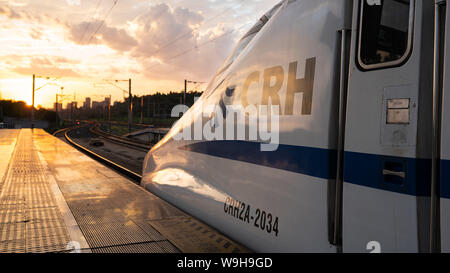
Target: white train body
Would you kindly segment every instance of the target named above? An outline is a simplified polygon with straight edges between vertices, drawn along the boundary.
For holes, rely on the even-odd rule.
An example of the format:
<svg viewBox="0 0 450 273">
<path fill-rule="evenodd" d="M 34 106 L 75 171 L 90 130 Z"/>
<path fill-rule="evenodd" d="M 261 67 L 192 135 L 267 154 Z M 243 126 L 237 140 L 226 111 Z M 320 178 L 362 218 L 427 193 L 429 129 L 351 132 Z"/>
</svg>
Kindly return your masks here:
<svg viewBox="0 0 450 273">
<path fill-rule="evenodd" d="M 281 2 L 265 15 L 239 43 L 211 82 L 203 95 L 148 154 L 145 160 L 142 186 L 256 251 L 266 252 L 368 252 L 372 250 L 386 252 L 426 252 L 430 250 L 450 251 L 450 100 L 449 73 L 450 55 L 445 44 L 449 39 L 450 16 L 446 17 L 446 1 L 414 0 L 287 0 Z M 195 131 L 197 124 L 214 124 L 217 116 L 204 117 L 200 109 L 206 105 L 225 110 L 227 105 L 279 106 L 280 116 L 277 124 L 271 119 L 270 128 L 279 135 L 278 144 L 273 151 L 262 151 L 260 141 L 256 141 L 246 134 L 245 139 L 209 138 L 203 134 L 200 140 L 178 139 L 177 134 Z M 244 121 L 245 128 L 249 130 L 250 119 Z M 225 115 L 224 126 L 232 121 Z M 435 16 L 442 19 L 435 24 Z"/>
</svg>

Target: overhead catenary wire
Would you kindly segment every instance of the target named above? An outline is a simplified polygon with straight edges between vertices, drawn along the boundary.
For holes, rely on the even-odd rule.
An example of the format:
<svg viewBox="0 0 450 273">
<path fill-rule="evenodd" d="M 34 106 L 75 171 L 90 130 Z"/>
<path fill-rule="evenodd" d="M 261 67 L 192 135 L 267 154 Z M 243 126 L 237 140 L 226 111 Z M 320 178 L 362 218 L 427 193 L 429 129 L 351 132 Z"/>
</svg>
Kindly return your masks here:
<svg viewBox="0 0 450 273">
<path fill-rule="evenodd" d="M 61 70 L 58 76 L 55 77 L 48 82 L 42 86 L 35 90 L 36 91 L 43 88 L 48 85 L 53 83 L 62 78 L 68 73 L 68 70 Z M 104 19 L 105 20 L 109 15 L 116 4 L 117 4 L 118 0 L 115 0 L 112 6 L 106 15 Z M 93 15 L 92 18 L 94 18 L 97 13 L 99 7 L 102 1 L 103 0 L 99 0 L 96 7 Z M 82 37 L 79 42 L 80 43 L 82 43 L 86 32 L 87 32 L 88 27 L 89 29 L 90 22 L 89 22 L 84 31 Z M 100 27 L 96 30 L 97 33 L 100 28 Z"/>
<path fill-rule="evenodd" d="M 247 23 L 237 28 L 230 30 L 203 43 L 195 46 L 180 53 L 170 57 L 164 61 L 165 63 L 189 53 L 191 51 L 202 47 L 223 37 L 228 35 L 246 26 L 251 23 Z M 183 38 L 188 37 L 196 30 L 200 28 L 201 26 L 191 29 L 187 32 L 177 37 L 173 40 L 155 51 L 151 54 L 153 55 L 160 52 L 166 48 L 172 45 Z M 111 13 L 114 8 L 117 4 L 119 0 L 115 0 L 110 8 L 99 25 L 89 38 L 87 44 L 89 44 L 92 40 L 98 33 L 104 25 L 105 21 Z M 232 10 L 236 8 L 236 6 L 233 6 L 226 9 L 215 15 L 210 17 L 202 23 L 202 26 L 216 19 Z M 84 38 L 88 29 L 92 25 L 90 20 L 84 30 L 81 38 L 79 43 L 83 43 Z M 65 76 L 68 72 L 68 70 L 63 70 L 65 71 L 61 71 L 60 75 L 53 80 L 53 82 Z M 99 0 L 94 11 L 93 18 L 97 15 L 98 8 L 99 8 L 103 0 Z M 241 6 L 243 2 L 247 0 L 241 0 Z M 151 66 L 150 69 L 157 65 L 157 64 Z"/>
<path fill-rule="evenodd" d="M 192 34 L 192 32 L 201 27 L 197 27 L 196 29 L 191 29 L 187 32 L 176 38 L 155 51 L 151 53 L 153 55 L 160 52 L 171 45 L 175 43 L 183 38 Z M 100 24 L 90 37 L 87 43 L 88 45 L 103 26 L 105 21 L 112 11 L 117 4 L 119 0 L 114 0 L 113 4 L 108 11 L 104 17 Z M 235 8 L 234 6 L 228 8 L 217 14 L 208 18 L 208 19 L 203 22 L 203 25 L 220 17 L 227 13 Z M 81 38 L 78 43 L 83 43 L 85 35 L 91 24 L 91 21 L 89 21 L 84 30 Z M 65 76 L 69 72 L 66 70 L 63 72 L 62 70 L 60 73 L 55 79 L 55 81 Z M 98 9 L 102 2 L 102 0 L 99 0 L 94 11 L 94 15 L 91 17 L 93 18 L 96 16 Z M 246 0 L 241 0 L 241 5 Z M 201 45 L 196 48 L 203 46 Z"/>
<path fill-rule="evenodd" d="M 193 31 L 198 29 L 202 26 L 198 26 L 197 28 L 191 29 L 183 34 L 179 36 L 170 42 L 169 42 L 156 50 L 155 51 L 150 53 L 150 55 L 154 55 L 160 52 L 166 48 L 172 45 L 178 41 L 184 38 L 190 37 L 192 35 Z M 204 25 L 222 16 L 235 8 L 236 7 L 230 7 L 228 8 L 216 15 L 211 17 L 204 21 L 202 25 Z M 246 0 L 241 0 L 241 6 L 244 1 Z"/>
<path fill-rule="evenodd" d="M 83 41 L 86 33 L 89 28 L 91 24 L 91 20 L 89 20 L 89 21 L 85 28 L 81 38 L 79 42 L 81 45 Z M 92 17 L 94 19 L 97 13 L 97 11 L 99 7 L 102 2 L 102 0 L 99 0 L 95 9 L 94 14 Z M 83 21 L 85 21 L 84 19 Z"/>
<path fill-rule="evenodd" d="M 229 30 L 218 36 L 212 38 L 200 44 L 186 50 L 180 53 L 170 57 L 164 60 L 164 63 L 166 63 L 172 60 L 182 56 L 189 53 L 190 52 L 195 49 L 198 49 L 208 44 L 217 40 L 241 29 L 247 26 L 253 22 L 248 22 L 236 28 Z M 160 62 L 149 67 L 147 68 L 150 69 L 158 65 L 160 65 Z"/>
<path fill-rule="evenodd" d="M 206 41 L 199 45 L 195 46 L 180 53 L 175 55 L 168 58 L 163 61 L 165 63 L 167 63 L 172 60 L 182 56 L 191 52 L 192 50 L 200 48 L 208 44 L 217 40 L 230 34 L 241 29 L 250 24 L 252 23 L 250 22 L 249 22 L 245 24 L 240 26 L 240 27 L 233 29 L 230 30 L 220 35 Z M 160 63 L 156 63 L 156 64 L 150 66 L 146 68 L 149 69 L 150 69 L 157 66 L 158 65 L 160 65 Z"/>
<path fill-rule="evenodd" d="M 82 20 L 82 22 L 86 21 L 86 20 L 89 16 L 94 19 L 97 14 L 98 9 L 100 6 L 102 2 L 102 0 L 99 0 L 93 13 L 89 12 L 88 14 L 94 14 L 91 16 L 89 15 L 85 17 L 86 18 Z M 80 44 L 82 44 L 85 36 L 90 26 L 91 22 L 91 20 L 89 20 L 88 24 L 87 24 L 79 41 L 77 42 Z M 67 71 L 68 70 L 64 71 L 66 72 L 60 71 L 59 75 L 54 79 L 57 80 L 61 78 L 66 75 Z M 73 56 L 73 54 L 75 53 L 71 52 L 71 56 Z"/>
<path fill-rule="evenodd" d="M 92 34 L 90 40 L 89 38 L 88 44 L 90 43 L 92 39 L 97 33 L 103 25 L 104 22 L 110 14 L 113 9 L 117 4 L 119 0 L 114 0 L 113 4 L 104 17 L 101 23 L 94 33 Z M 58 76 L 54 78 L 49 82 L 38 88 L 38 90 L 48 85 L 49 84 L 54 82 L 62 78 L 67 74 L 68 70 L 61 70 Z M 97 13 L 97 11 L 102 1 L 103 0 L 99 0 L 99 2 L 98 2 L 92 18 L 94 18 Z M 90 22 L 86 27 L 83 34 L 81 40 L 78 42 L 81 43 L 84 38 L 86 32 L 90 24 Z"/>
<path fill-rule="evenodd" d="M 105 16 L 96 30 L 91 36 L 88 42 L 89 45 L 90 43 L 91 42 L 93 38 L 103 26 L 105 21 L 112 11 L 113 9 L 117 4 L 119 0 L 114 0 L 114 2 L 113 4 Z"/>
<path fill-rule="evenodd" d="M 113 4 L 106 14 L 101 22 L 101 23 L 94 33 L 91 36 L 87 44 L 89 44 L 92 40 L 92 39 L 98 32 L 103 25 L 104 22 L 110 14 L 113 9 L 117 4 L 119 0 L 114 0 Z M 63 70 L 65 71 L 61 71 L 59 75 L 54 79 L 56 80 L 60 79 L 63 77 L 67 74 L 68 70 Z M 97 14 L 98 9 L 102 1 L 103 0 L 99 0 L 99 3 L 98 1 L 93 15 L 92 18 L 94 18 Z M 78 43 L 82 43 L 84 39 L 85 34 L 90 25 L 90 20 L 84 31 L 82 37 Z"/>
<path fill-rule="evenodd" d="M 174 59 L 175 59 L 191 52 L 192 50 L 201 48 L 202 47 L 223 37 L 224 37 L 245 27 L 252 23 L 253 22 L 248 22 L 234 29 L 229 30 L 220 35 L 206 41 L 202 43 L 201 44 L 188 49 L 180 53 L 170 57 L 164 60 L 164 63 L 167 63 Z M 146 69 L 150 69 L 158 65 L 160 65 L 160 63 L 155 63 L 157 64 L 152 65 Z M 123 88 L 117 87 L 121 89 Z"/>
</svg>

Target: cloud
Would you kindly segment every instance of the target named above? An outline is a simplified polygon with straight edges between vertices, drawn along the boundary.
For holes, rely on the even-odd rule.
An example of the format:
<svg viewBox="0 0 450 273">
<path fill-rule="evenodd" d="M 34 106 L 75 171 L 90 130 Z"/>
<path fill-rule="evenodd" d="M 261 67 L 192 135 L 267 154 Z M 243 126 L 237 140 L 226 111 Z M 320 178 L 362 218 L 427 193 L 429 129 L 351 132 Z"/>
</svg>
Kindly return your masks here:
<svg viewBox="0 0 450 273">
<path fill-rule="evenodd" d="M 40 30 L 36 28 L 32 28 L 30 31 L 30 37 L 36 40 L 40 40 L 43 36 L 42 30 L 41 32 Z"/>
<path fill-rule="evenodd" d="M 81 3 L 81 1 L 79 0 L 66 0 L 66 3 L 70 6 L 79 6 Z"/>
<path fill-rule="evenodd" d="M 129 35 L 126 30 L 118 28 L 112 27 L 107 26 L 105 22 L 100 20 L 93 20 L 95 21 L 84 22 L 77 24 L 69 26 L 69 30 L 70 34 L 69 39 L 76 43 L 81 45 L 96 44 L 104 44 L 113 49 L 119 51 L 127 51 L 138 45 L 136 39 Z"/>
<path fill-rule="evenodd" d="M 139 60 L 142 67 L 142 73 L 148 77 L 157 80 L 165 80 L 170 79 L 180 80 L 185 78 L 189 78 L 195 80 L 206 80 L 214 74 L 228 54 L 235 41 L 235 33 L 230 29 L 219 24 L 206 30 L 202 33 L 199 32 L 199 28 L 204 22 L 203 16 L 186 8 L 176 8 L 172 10 L 167 4 L 161 4 L 152 7 L 148 13 L 138 18 L 136 22 L 138 26 L 136 32 L 136 37 L 138 37 L 139 44 L 132 52 L 132 56 Z"/>
<path fill-rule="evenodd" d="M 118 51 L 127 51 L 136 46 L 137 46 L 138 42 L 132 37 L 123 29 L 120 29 L 106 26 L 101 29 L 101 39 L 111 48 Z"/>
<path fill-rule="evenodd" d="M 80 73 L 67 66 L 72 66 L 81 63 L 77 60 L 69 59 L 64 57 L 58 56 L 42 56 L 38 57 L 29 55 L 17 55 L 13 54 L 9 55 L 0 56 L 1 61 L 0 66 L 2 62 L 8 66 L 13 72 L 25 75 L 37 74 L 53 76 L 63 75 L 66 77 L 81 77 Z M 67 67 L 58 67 L 62 65 Z"/>
<path fill-rule="evenodd" d="M 218 36 L 214 36 L 212 29 L 211 33 L 197 40 L 199 46 L 188 47 L 183 51 L 177 54 L 172 53 L 172 55 L 160 60 L 161 59 L 147 58 L 141 60 L 142 67 L 142 71 L 147 77 L 160 80 L 171 79 L 181 80 L 186 78 L 193 80 L 208 80 L 218 69 L 228 54 L 234 42 L 234 37 L 227 31 Z"/>
<path fill-rule="evenodd" d="M 101 42 L 96 36 L 92 36 L 97 28 L 99 28 L 102 23 L 101 21 L 96 21 L 94 22 L 83 22 L 81 23 L 68 26 L 69 28 L 69 39 L 77 44 L 82 45 L 94 44 L 98 44 Z"/>
<path fill-rule="evenodd" d="M 53 17 L 49 15 L 44 13 L 40 13 L 38 14 L 28 12 L 24 10 L 18 11 L 8 6 L 0 6 L 0 16 L 6 16 L 8 19 L 13 20 L 20 20 L 35 24 L 37 23 L 44 24 L 63 24 L 63 22 L 59 19 L 57 17 Z M 15 6 L 19 8 L 19 9 L 26 6 L 26 4 L 15 4 Z"/>
<path fill-rule="evenodd" d="M 53 71 L 52 75 L 60 73 L 54 68 L 65 69 L 64 73 L 89 75 L 105 73 L 112 74 L 127 74 L 131 77 L 138 77 L 152 85 L 149 80 L 157 80 L 163 82 L 179 82 L 186 78 L 191 80 L 206 81 L 215 73 L 245 29 L 232 32 L 232 29 L 255 19 L 279 0 L 258 0 L 253 1 L 237 0 L 221 1 L 199 0 L 194 1 L 178 0 L 158 1 L 163 3 L 155 5 L 155 1 L 129 0 L 120 2 L 108 17 L 107 15 L 112 3 L 92 1 L 68 0 L 56 2 L 52 0 L 42 0 L 38 3 L 31 0 L 19 0 L 27 6 L 13 6 L 11 2 L 0 0 L 0 9 L 1 23 L 12 28 L 17 28 L 20 34 L 25 33 L 28 37 L 13 40 L 4 46 L 11 53 L 32 55 L 19 58 L 9 58 L 0 62 L 1 67 L 8 67 L 18 73 L 28 74 L 34 68 L 42 69 L 42 73 Z M 29 52 L 23 53 L 15 50 L 12 44 L 23 47 L 24 40 L 30 43 Z M 21 20 L 30 27 L 23 28 L 22 24 L 11 24 L 9 19 Z M 81 47 L 84 45 L 102 45 L 113 50 L 106 50 L 102 47 Z M 10 34 L 11 30 L 3 28 L 4 32 Z M 36 48 L 43 49 L 36 54 Z M 52 56 L 53 54 L 67 57 Z"/>
<path fill-rule="evenodd" d="M 148 12 L 136 19 L 137 29 L 134 37 L 129 34 L 125 28 L 109 26 L 106 21 L 98 20 L 86 21 L 69 26 L 69 39 L 79 45 L 98 44 L 102 44 L 120 52 L 128 51 L 133 49 L 133 56 L 138 57 L 153 57 L 152 51 L 159 50 L 181 35 L 187 36 L 189 44 L 195 46 L 195 28 L 202 24 L 203 18 L 199 13 L 193 12 L 186 8 L 177 8 L 173 10 L 166 4 L 160 4 L 150 8 Z M 183 48 L 187 46 L 186 41 L 179 41 Z"/>
<path fill-rule="evenodd" d="M 17 19 L 17 20 L 26 18 L 28 17 L 26 13 L 21 12 L 17 12 L 9 7 L 7 6 L 2 6 L 4 7 L 0 7 L 0 15 L 2 15 L 6 16 L 10 19 Z"/>
<path fill-rule="evenodd" d="M 61 68 L 46 66 L 42 66 L 34 64 L 27 67 L 16 67 L 11 70 L 15 72 L 24 75 L 28 75 L 36 74 L 45 76 L 50 75 L 55 75 L 59 76 L 60 75 L 64 75 L 64 77 L 81 77 L 81 75 L 71 69 L 67 68 Z"/>
<path fill-rule="evenodd" d="M 33 55 L 25 55 L 11 54 L 9 55 L 1 55 L 0 58 L 3 61 L 8 61 L 11 63 L 16 63 L 16 65 L 20 63 L 22 64 L 25 63 L 33 63 L 33 62 L 38 60 L 39 64 L 52 65 L 59 63 L 72 64 L 79 64 L 80 62 L 79 60 L 71 59 L 61 56 L 48 55 L 46 56 L 36 57 Z"/>
<path fill-rule="evenodd" d="M 178 50 L 182 50 L 196 45 L 196 38 L 195 27 L 199 25 L 203 21 L 203 17 L 199 14 L 191 11 L 185 8 L 178 8 L 171 10 L 167 4 L 159 4 L 151 8 L 149 12 L 137 19 L 138 28 L 135 35 L 139 38 L 139 45 L 133 53 L 134 56 L 150 58 L 152 57 L 163 58 L 171 55 Z"/>
<path fill-rule="evenodd" d="M 130 52 L 129 56 L 135 59 L 143 69 L 143 74 L 152 78 L 163 79 L 187 76 L 203 79 L 210 76 L 219 67 L 231 48 L 235 39 L 234 35 L 223 35 L 230 31 L 221 24 L 211 28 L 200 34 L 199 28 L 204 21 L 203 15 L 185 8 L 178 7 L 174 9 L 163 3 L 151 7 L 148 12 L 138 17 L 131 23 L 136 27 L 130 33 L 127 28 L 113 27 L 100 20 L 87 21 L 68 26 L 69 39 L 80 45 L 105 45 L 119 52 Z M 93 34 L 98 30 L 97 35 Z"/>
<path fill-rule="evenodd" d="M 52 65 L 52 63 L 49 59 L 45 58 L 33 58 L 31 59 L 31 63 L 32 63 L 36 65 L 42 65 L 47 66 Z"/>
<path fill-rule="evenodd" d="M 18 7 L 23 7 L 28 5 L 27 3 L 23 3 L 11 1 L 12 2 L 9 2 L 10 5 Z"/>
<path fill-rule="evenodd" d="M 69 59 L 65 57 L 55 56 L 52 57 L 54 63 L 60 63 L 75 64 L 79 64 L 80 62 L 80 61 L 72 59 Z"/>
<path fill-rule="evenodd" d="M 239 37 L 239 31 L 233 31 L 234 24 L 221 20 L 216 21 L 214 17 L 209 17 L 207 22 L 201 13 L 185 7 L 179 7 L 171 8 L 166 2 L 146 8 L 147 12 L 118 25 L 112 25 L 112 22 L 96 19 L 65 25 L 68 39 L 79 45 L 104 45 L 120 53 L 125 53 L 130 62 L 135 62 L 140 69 L 140 74 L 152 79 L 170 80 L 187 77 L 197 80 L 207 80 L 215 73 L 229 53 Z M 233 11 L 229 8 L 225 10 L 228 14 Z M 221 15 L 226 14 L 222 10 Z"/>
</svg>

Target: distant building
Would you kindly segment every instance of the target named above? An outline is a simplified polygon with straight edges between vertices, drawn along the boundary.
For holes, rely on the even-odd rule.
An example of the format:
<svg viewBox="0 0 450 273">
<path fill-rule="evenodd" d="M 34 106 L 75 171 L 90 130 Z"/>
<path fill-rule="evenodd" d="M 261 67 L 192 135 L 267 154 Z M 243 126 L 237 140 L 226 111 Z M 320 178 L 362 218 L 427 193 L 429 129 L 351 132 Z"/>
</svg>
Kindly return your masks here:
<svg viewBox="0 0 450 273">
<path fill-rule="evenodd" d="M 63 105 L 61 104 L 63 103 L 54 103 L 53 106 L 53 110 L 57 112 L 62 110 Z"/>
<path fill-rule="evenodd" d="M 105 97 L 105 102 L 104 100 L 105 106 L 106 106 L 110 105 L 111 101 L 111 98 L 109 97 Z"/>
<path fill-rule="evenodd" d="M 71 102 L 66 104 L 66 109 L 68 110 L 72 110 L 73 107 L 73 110 L 77 109 L 77 102 Z"/>
<path fill-rule="evenodd" d="M 100 102 L 94 101 L 92 103 L 92 109 L 96 109 L 101 108 L 104 106 L 104 102 Z"/>
<path fill-rule="evenodd" d="M 90 97 L 86 97 L 85 100 L 85 102 L 83 103 L 83 107 L 86 111 L 87 110 L 91 109 L 91 99 Z"/>
</svg>

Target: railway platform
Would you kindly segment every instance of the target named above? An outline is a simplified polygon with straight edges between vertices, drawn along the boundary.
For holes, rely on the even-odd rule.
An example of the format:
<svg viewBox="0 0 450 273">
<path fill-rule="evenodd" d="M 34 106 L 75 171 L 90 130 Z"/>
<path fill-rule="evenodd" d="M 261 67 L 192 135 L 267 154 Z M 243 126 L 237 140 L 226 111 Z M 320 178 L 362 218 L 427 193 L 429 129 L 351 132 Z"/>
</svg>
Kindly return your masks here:
<svg viewBox="0 0 450 273">
<path fill-rule="evenodd" d="M 230 253 L 249 252 L 248 249 L 147 191 L 120 174 L 89 157 L 68 144 L 40 129 L 29 129 L 11 130 L 5 129 L 0 132 L 0 253 L 82 252 L 101 253 L 170 253 L 177 252 L 200 253 Z"/>
</svg>

